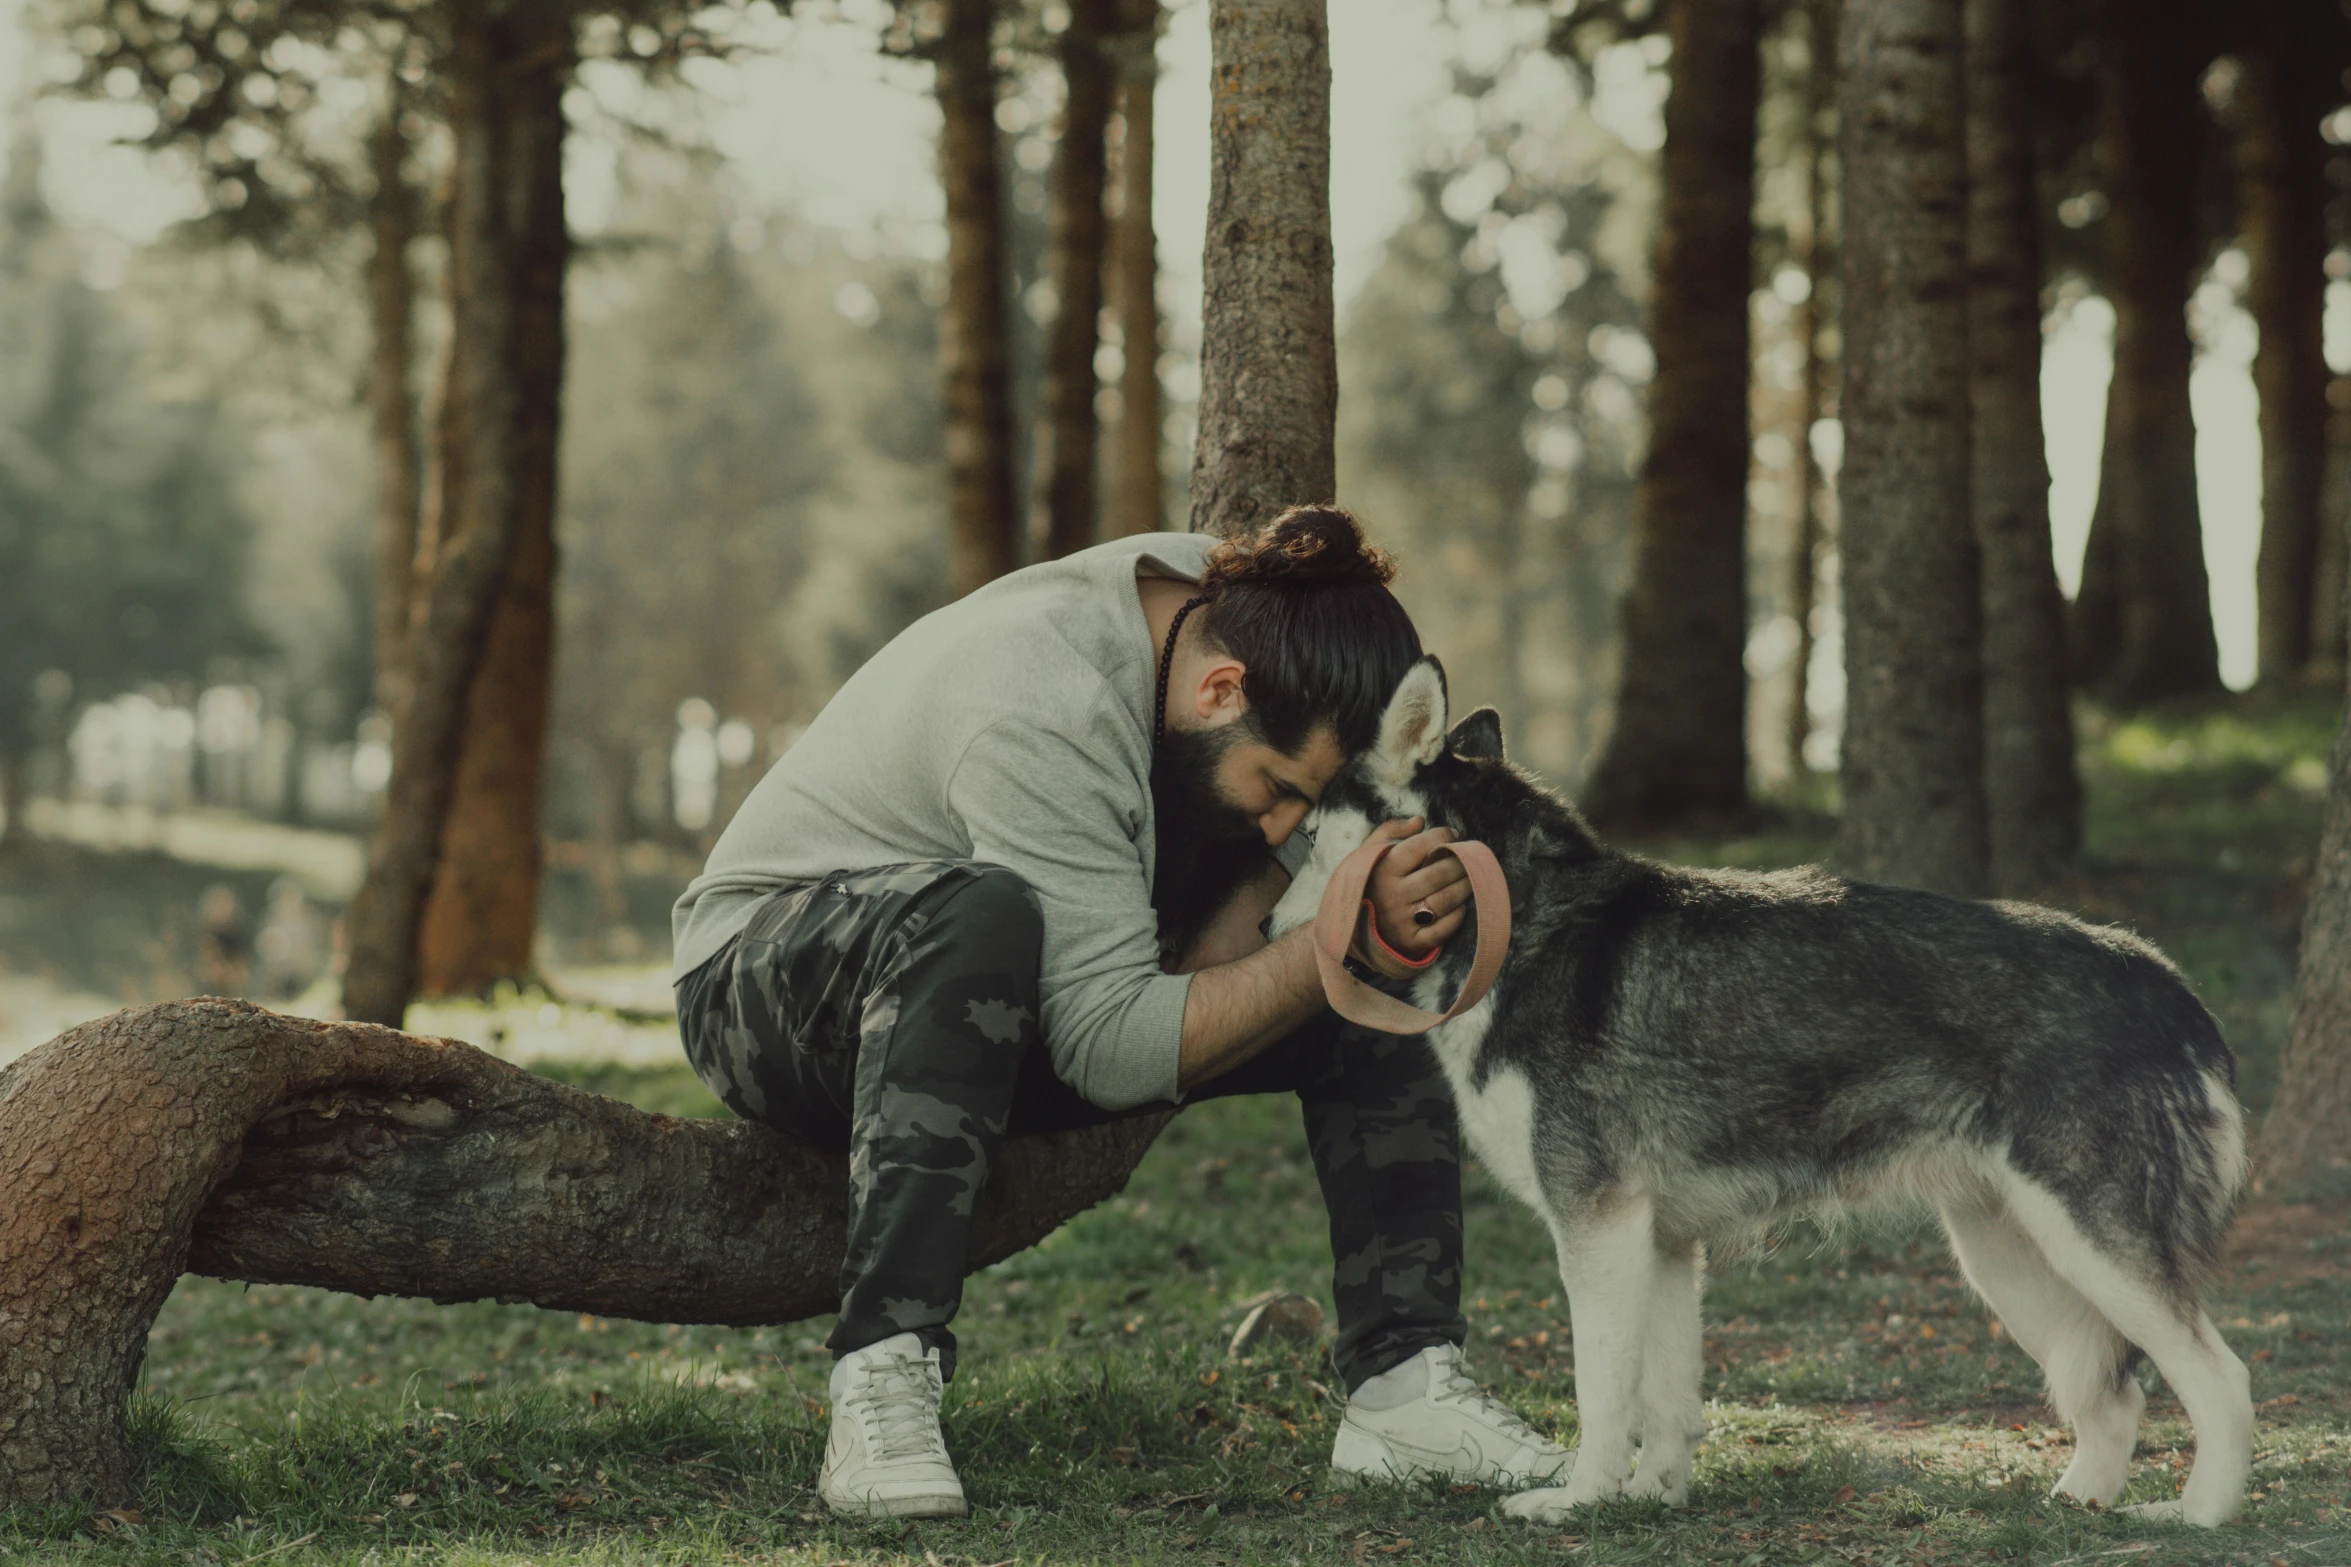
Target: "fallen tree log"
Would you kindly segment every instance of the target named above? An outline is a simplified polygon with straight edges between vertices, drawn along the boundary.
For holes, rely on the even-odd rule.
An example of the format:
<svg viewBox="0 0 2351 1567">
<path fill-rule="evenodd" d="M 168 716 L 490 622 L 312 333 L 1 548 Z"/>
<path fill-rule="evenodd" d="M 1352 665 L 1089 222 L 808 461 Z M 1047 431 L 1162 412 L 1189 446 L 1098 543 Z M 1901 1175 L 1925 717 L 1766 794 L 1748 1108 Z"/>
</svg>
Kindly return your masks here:
<svg viewBox="0 0 2351 1567">
<path fill-rule="evenodd" d="M 487 1298 L 648 1321 L 767 1326 L 825 1313 L 836 1305 L 846 1220 L 846 1160 L 746 1122 L 663 1117 L 532 1074 L 458 1041 L 421 1038 L 379 1026 L 290 1019 L 238 1001 L 200 1000 L 129 1009 L 70 1031 L 0 1071 L 0 1509 L 49 1501 L 123 1501 L 132 1482 L 124 1419 L 151 1324 L 181 1273 L 457 1302 Z M 973 1268 L 1023 1249 L 1122 1188 L 1165 1120 L 1152 1116 L 1080 1132 L 1007 1140 L 978 1206 Z"/>
</svg>

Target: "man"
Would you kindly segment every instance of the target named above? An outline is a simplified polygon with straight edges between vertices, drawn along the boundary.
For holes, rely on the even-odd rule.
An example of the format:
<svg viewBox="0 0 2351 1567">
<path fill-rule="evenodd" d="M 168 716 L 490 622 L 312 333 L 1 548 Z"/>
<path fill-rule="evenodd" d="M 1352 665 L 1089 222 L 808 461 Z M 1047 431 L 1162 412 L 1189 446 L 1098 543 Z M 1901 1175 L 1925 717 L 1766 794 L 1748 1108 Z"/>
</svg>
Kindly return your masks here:
<svg viewBox="0 0 2351 1567">
<path fill-rule="evenodd" d="M 819 1491 L 836 1511 L 863 1516 L 960 1516 L 966 1500 L 937 1425 L 976 1196 L 1005 1133 L 1078 1126 L 1220 1094 L 1287 1090 L 1300 1097 L 1334 1238 L 1338 1367 L 1352 1394 L 1332 1463 L 1339 1474 L 1549 1477 L 1567 1460 L 1461 1373 L 1459 1136 L 1446 1087 L 1424 1043 L 1343 1026 L 1325 1006 L 1306 931 L 1267 945 L 1259 929 L 1307 847 L 1296 829 L 1347 757 L 1371 745 L 1386 701 L 1421 649 L 1387 583 L 1394 569 L 1343 510 L 1294 508 L 1246 543 L 1182 534 L 1128 538 L 1010 575 L 915 624 L 854 675 L 746 801 L 675 911 L 679 1018 L 695 1069 L 734 1112 L 850 1152 L 851 1212 L 832 1375 L 833 1423 Z M 1398 821 L 1379 830 L 1397 843 L 1374 877 L 1359 953 L 1391 978 L 1404 978 L 1459 929 L 1470 895 L 1445 833 Z"/>
</svg>

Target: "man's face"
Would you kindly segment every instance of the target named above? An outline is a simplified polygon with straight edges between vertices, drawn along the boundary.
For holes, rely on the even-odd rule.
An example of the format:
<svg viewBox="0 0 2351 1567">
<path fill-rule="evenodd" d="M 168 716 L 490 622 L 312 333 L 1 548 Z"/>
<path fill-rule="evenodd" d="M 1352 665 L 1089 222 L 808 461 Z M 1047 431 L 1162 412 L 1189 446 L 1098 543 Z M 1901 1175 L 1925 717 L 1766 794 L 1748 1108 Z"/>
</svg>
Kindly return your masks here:
<svg viewBox="0 0 2351 1567">
<path fill-rule="evenodd" d="M 1267 847 L 1280 847 L 1301 824 L 1345 762 L 1334 730 L 1325 725 L 1312 730 L 1294 754 L 1285 754 L 1258 737 L 1242 706 L 1215 714 L 1205 722 L 1187 726 L 1171 723 L 1155 760 L 1154 789 L 1161 793 L 1161 779 L 1185 792 L 1178 813 L 1192 818 L 1210 839 L 1260 841 Z"/>
<path fill-rule="evenodd" d="M 1161 914 L 1163 935 L 1188 937 L 1242 884 L 1264 869 L 1266 848 L 1282 844 L 1295 830 L 1344 762 L 1332 730 L 1315 730 L 1294 756 L 1286 756 L 1261 740 L 1237 714 L 1233 720 L 1171 727 L 1158 745 L 1152 773 L 1157 847 L 1153 903 Z"/>
</svg>

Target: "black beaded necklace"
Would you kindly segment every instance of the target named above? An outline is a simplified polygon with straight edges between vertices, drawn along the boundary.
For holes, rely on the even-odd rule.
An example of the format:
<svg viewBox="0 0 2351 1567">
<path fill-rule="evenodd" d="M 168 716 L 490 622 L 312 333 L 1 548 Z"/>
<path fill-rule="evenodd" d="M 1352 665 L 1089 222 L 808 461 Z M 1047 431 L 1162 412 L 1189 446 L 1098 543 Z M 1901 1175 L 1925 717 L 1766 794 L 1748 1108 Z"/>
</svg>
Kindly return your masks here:
<svg viewBox="0 0 2351 1567">
<path fill-rule="evenodd" d="M 1154 745 L 1164 738 L 1166 731 L 1166 706 L 1168 686 L 1172 671 L 1172 659 L 1179 633 L 1186 619 L 1192 611 L 1206 602 L 1205 596 L 1194 596 L 1180 607 L 1173 619 L 1157 664 L 1154 733 Z"/>
</svg>

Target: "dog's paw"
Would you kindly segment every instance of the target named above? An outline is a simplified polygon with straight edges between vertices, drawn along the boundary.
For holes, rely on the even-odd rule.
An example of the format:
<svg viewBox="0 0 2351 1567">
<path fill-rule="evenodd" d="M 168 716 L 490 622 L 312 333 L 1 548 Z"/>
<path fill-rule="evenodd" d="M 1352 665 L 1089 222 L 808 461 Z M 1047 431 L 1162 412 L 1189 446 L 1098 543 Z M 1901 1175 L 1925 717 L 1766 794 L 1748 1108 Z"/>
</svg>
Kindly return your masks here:
<svg viewBox="0 0 2351 1567">
<path fill-rule="evenodd" d="M 2236 1520 L 2241 1506 L 2234 1500 L 2222 1506 L 2207 1505 L 2199 1506 L 2190 1497 L 2131 1505 L 2116 1510 L 2121 1513 L 2145 1521 L 2183 1524 L 2199 1528 L 2218 1528 Z"/>
<path fill-rule="evenodd" d="M 1658 1501 L 1669 1507 L 1680 1508 L 1687 1504 L 1690 1480 L 1688 1468 L 1679 1466 L 1658 1474 L 1648 1473 L 1645 1466 L 1625 1487 L 1622 1494 L 1628 1498 Z"/>
<path fill-rule="evenodd" d="M 1571 1492 L 1569 1487 L 1549 1487 L 1518 1493 L 1505 1498 L 1502 1504 L 1504 1515 L 1540 1525 L 1556 1524 L 1566 1520 L 1579 1503 L 1571 1499 Z"/>
</svg>

